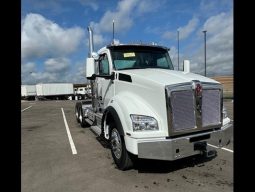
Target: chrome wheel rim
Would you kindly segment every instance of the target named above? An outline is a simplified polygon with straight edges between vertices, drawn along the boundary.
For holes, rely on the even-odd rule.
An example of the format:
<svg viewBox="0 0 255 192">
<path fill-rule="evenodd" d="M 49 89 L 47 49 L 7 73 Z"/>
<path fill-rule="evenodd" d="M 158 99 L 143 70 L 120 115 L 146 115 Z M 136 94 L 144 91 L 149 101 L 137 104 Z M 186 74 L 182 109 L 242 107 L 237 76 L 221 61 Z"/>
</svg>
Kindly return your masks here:
<svg viewBox="0 0 255 192">
<path fill-rule="evenodd" d="M 80 112 L 79 119 L 81 123 L 82 121 L 82 112 L 80 110 Z"/>
<path fill-rule="evenodd" d="M 79 116 L 77 109 L 75 111 L 76 118 L 78 119 L 78 114 Z"/>
<path fill-rule="evenodd" d="M 122 148 L 122 144 L 120 136 L 117 130 L 117 129 L 114 128 L 111 133 L 111 144 L 112 150 L 116 158 L 119 159 L 121 158 Z"/>
</svg>

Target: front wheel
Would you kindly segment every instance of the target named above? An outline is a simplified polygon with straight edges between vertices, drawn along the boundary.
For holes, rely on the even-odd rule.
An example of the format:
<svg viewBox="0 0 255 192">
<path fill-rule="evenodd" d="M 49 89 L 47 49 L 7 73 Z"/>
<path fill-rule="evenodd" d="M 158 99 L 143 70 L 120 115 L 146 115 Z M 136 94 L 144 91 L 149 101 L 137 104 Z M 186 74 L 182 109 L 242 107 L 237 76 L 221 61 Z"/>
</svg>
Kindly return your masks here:
<svg viewBox="0 0 255 192">
<path fill-rule="evenodd" d="M 115 163 L 120 170 L 125 170 L 129 169 L 133 167 L 133 163 L 131 159 L 130 155 L 126 149 L 125 142 L 123 136 L 121 136 L 118 130 L 114 125 L 113 128 L 111 130 L 110 140 L 112 157 L 113 157 Z"/>
</svg>

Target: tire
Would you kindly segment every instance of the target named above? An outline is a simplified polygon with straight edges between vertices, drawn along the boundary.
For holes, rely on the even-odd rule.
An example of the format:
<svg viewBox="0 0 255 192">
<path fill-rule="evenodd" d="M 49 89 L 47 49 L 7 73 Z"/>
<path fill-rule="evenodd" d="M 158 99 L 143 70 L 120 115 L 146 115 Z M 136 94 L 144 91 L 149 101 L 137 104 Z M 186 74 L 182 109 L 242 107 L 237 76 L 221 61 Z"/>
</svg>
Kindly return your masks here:
<svg viewBox="0 0 255 192">
<path fill-rule="evenodd" d="M 81 108 L 80 106 L 79 111 L 79 121 L 82 128 L 88 127 L 89 125 L 85 120 L 83 116 L 82 106 Z"/>
<path fill-rule="evenodd" d="M 75 112 L 76 120 L 79 124 L 80 123 L 79 116 L 80 114 L 79 113 L 80 109 L 79 111 L 79 105 L 77 103 L 75 107 Z"/>
<path fill-rule="evenodd" d="M 118 127 L 113 124 L 109 127 L 111 127 L 110 136 L 110 143 L 111 153 L 115 163 L 120 170 L 127 170 L 133 167 L 133 163 L 131 158 L 131 154 L 126 150 L 125 142 L 123 136 L 120 135 L 119 127 Z"/>
</svg>

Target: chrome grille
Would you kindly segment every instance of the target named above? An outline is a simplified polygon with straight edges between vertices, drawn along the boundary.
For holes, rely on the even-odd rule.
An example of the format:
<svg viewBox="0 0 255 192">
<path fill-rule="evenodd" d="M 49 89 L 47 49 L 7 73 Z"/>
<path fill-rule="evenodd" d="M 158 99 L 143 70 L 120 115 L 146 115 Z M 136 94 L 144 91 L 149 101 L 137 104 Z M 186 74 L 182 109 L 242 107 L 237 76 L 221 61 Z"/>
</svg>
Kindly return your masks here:
<svg viewBox="0 0 255 192">
<path fill-rule="evenodd" d="M 166 86 L 166 94 L 167 118 L 169 130 L 169 136 L 176 136 L 184 134 L 188 134 L 194 132 L 202 131 L 216 128 L 220 128 L 222 125 L 222 113 L 221 115 L 222 107 L 222 85 L 217 83 L 201 82 L 202 88 L 199 94 L 196 91 L 196 84 L 201 83 L 198 81 L 189 82 Z"/>
<path fill-rule="evenodd" d="M 192 90 L 191 89 L 189 90 L 180 91 L 172 92 L 171 95 L 171 99 L 172 119 L 172 125 L 174 130 L 177 131 L 182 130 L 195 128 L 196 124 L 195 113 L 194 94 Z"/>
<path fill-rule="evenodd" d="M 216 89 L 214 90 L 203 90 L 202 103 L 202 127 L 204 127 L 212 125 L 217 125 L 221 123 L 221 115 L 220 111 L 221 107 L 220 105 L 221 99 L 221 95 L 220 90 Z"/>
</svg>

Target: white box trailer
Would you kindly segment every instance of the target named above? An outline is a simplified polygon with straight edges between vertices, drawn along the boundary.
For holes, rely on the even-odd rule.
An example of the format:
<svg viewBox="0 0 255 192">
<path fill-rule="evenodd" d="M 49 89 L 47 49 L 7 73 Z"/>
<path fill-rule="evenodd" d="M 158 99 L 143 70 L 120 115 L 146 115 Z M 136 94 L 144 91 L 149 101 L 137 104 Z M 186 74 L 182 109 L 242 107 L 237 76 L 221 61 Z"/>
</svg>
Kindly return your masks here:
<svg viewBox="0 0 255 192">
<path fill-rule="evenodd" d="M 21 85 L 21 96 L 23 97 L 36 96 L 36 86 L 34 85 Z"/>
<path fill-rule="evenodd" d="M 73 84 L 69 83 L 50 83 L 46 84 L 37 84 L 36 87 L 37 96 L 58 96 L 69 95 L 73 95 L 74 93 Z"/>
</svg>

